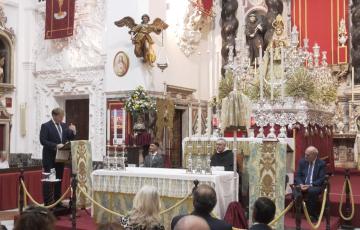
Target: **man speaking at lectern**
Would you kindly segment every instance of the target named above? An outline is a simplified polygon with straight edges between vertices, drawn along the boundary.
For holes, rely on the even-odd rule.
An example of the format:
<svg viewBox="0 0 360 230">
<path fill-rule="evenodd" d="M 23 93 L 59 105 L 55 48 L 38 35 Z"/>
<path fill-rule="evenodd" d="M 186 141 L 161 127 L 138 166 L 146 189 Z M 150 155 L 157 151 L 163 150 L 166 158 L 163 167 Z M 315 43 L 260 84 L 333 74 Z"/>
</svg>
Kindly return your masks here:
<svg viewBox="0 0 360 230">
<path fill-rule="evenodd" d="M 60 163 L 56 162 L 56 156 L 57 150 L 63 147 L 68 141 L 73 140 L 76 134 L 76 128 L 72 123 L 68 127 L 63 121 L 65 113 L 63 109 L 59 108 L 56 108 L 51 111 L 52 116 L 51 120 L 41 125 L 40 136 L 40 142 L 43 146 L 42 159 L 43 171 L 46 173 L 50 173 L 51 168 L 55 168 L 56 174 L 56 178 L 62 180 L 63 176 L 64 167 L 64 163 Z M 55 183 L 54 188 L 54 193 L 52 198 L 51 183 L 43 183 L 43 199 L 45 205 L 49 205 L 58 200 L 61 196 L 61 181 Z"/>
</svg>

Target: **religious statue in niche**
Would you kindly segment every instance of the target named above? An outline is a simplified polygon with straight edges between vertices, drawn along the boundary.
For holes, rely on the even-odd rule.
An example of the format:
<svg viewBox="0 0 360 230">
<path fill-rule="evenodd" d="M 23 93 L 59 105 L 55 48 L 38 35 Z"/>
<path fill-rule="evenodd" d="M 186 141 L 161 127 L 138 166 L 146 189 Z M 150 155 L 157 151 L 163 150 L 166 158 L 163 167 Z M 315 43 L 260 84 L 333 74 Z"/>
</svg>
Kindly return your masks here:
<svg viewBox="0 0 360 230">
<path fill-rule="evenodd" d="M 116 26 L 121 27 L 127 26 L 130 30 L 129 33 L 131 36 L 132 43 L 135 45 L 134 52 L 137 58 L 143 58 L 144 62 L 152 66 L 156 59 L 156 55 L 153 46 L 154 42 L 150 34 L 153 32 L 159 34 L 164 30 L 168 28 L 168 26 L 162 19 L 158 18 L 154 19 L 153 23 L 150 24 L 150 17 L 146 14 L 141 17 L 142 21 L 140 24 L 136 24 L 133 18 L 129 17 L 125 17 L 119 20 L 114 22 Z"/>
<path fill-rule="evenodd" d="M 3 83 L 4 79 L 4 68 L 3 70 L 5 62 L 5 57 L 2 57 L 0 60 L 0 83 Z"/>
<path fill-rule="evenodd" d="M 261 22 L 257 17 L 255 13 L 251 13 L 248 17 L 245 30 L 246 37 L 247 43 L 249 47 L 249 56 L 251 63 L 253 63 L 255 59 L 259 57 L 259 49 L 261 49 L 264 47 L 263 32 L 263 26 Z"/>
</svg>

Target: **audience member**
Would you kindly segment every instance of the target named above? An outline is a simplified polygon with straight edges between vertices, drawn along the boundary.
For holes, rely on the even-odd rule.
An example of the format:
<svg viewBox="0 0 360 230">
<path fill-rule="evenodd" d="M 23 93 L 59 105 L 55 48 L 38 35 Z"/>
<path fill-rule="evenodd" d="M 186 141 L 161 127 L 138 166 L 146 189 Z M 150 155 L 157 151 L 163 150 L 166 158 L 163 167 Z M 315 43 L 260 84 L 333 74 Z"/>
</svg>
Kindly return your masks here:
<svg viewBox="0 0 360 230">
<path fill-rule="evenodd" d="M 211 213 L 215 206 L 217 202 L 216 193 L 214 189 L 210 186 L 205 184 L 201 184 L 194 190 L 193 195 L 193 201 L 194 211 L 190 214 L 203 218 L 207 222 L 211 230 L 231 230 L 232 226 L 226 223 L 225 221 L 217 219 L 211 216 Z M 171 225 L 171 229 L 173 229 L 179 220 L 185 216 L 181 215 L 173 218 Z"/>
<path fill-rule="evenodd" d="M 174 230 L 210 230 L 210 228 L 206 221 L 204 219 L 197 216 L 191 215 L 187 215 L 189 216 L 185 216 L 178 221 L 174 228 Z"/>
<path fill-rule="evenodd" d="M 29 207 L 21 214 L 19 218 L 16 222 L 15 225 L 14 230 L 51 230 L 55 229 L 54 226 L 55 222 L 55 218 L 52 213 L 47 210 L 47 209 L 40 207 Z"/>
<path fill-rule="evenodd" d="M 160 198 L 158 193 L 155 187 L 151 186 L 143 186 L 137 193 L 133 201 L 133 206 L 127 217 L 120 218 L 120 223 L 124 229 L 139 230 L 164 230 L 164 226 L 160 225 Z"/>
<path fill-rule="evenodd" d="M 227 171 L 232 171 L 234 167 L 234 161 L 233 157 L 234 157 L 232 150 L 227 149 L 226 146 L 226 140 L 222 138 L 221 138 L 217 140 L 216 145 L 216 153 L 212 155 L 211 160 L 211 166 L 223 166 L 226 172 Z"/>
<path fill-rule="evenodd" d="M 253 217 L 252 215 L 253 220 L 253 224 L 249 230 L 271 230 L 271 229 L 268 225 L 273 219 L 275 215 L 276 207 L 273 201 L 266 197 L 260 197 L 255 201 L 253 209 Z"/>
<path fill-rule="evenodd" d="M 150 154 L 146 155 L 144 162 L 144 166 L 147 167 L 160 168 L 164 167 L 164 158 L 160 152 L 159 154 L 159 143 L 155 142 L 154 142 L 150 144 L 149 149 L 149 153 Z"/>
</svg>

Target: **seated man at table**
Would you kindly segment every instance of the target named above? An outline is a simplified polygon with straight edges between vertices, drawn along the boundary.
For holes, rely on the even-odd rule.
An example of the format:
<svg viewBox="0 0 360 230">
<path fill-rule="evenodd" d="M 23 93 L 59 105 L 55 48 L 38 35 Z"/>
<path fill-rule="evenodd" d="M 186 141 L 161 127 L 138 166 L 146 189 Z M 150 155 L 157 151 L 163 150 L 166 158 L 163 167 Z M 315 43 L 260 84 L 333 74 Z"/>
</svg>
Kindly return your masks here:
<svg viewBox="0 0 360 230">
<path fill-rule="evenodd" d="M 226 148 L 226 140 L 222 138 L 221 138 L 217 140 L 216 145 L 216 153 L 211 157 L 211 161 L 210 165 L 213 166 L 223 166 L 226 172 L 227 171 L 232 171 L 234 166 L 234 163 L 233 154 L 232 150 Z"/>
<path fill-rule="evenodd" d="M 217 201 L 216 194 L 215 190 L 210 186 L 206 184 L 200 184 L 193 192 L 193 203 L 194 211 L 190 214 L 203 218 L 207 222 L 211 230 L 232 230 L 232 226 L 224 221 L 218 219 L 211 216 L 212 211 L 216 205 Z M 175 217 L 174 217 L 171 223 L 171 229 L 174 230 L 174 227 L 181 218 L 186 215 L 180 215 Z"/>
<path fill-rule="evenodd" d="M 164 167 L 164 158 L 160 152 L 159 154 L 159 143 L 155 142 L 154 142 L 150 144 L 149 149 L 149 153 L 145 158 L 144 163 L 144 167 L 160 168 Z"/>
<path fill-rule="evenodd" d="M 322 191 L 322 186 L 324 182 L 326 173 L 325 169 L 326 165 L 324 161 L 318 158 L 318 150 L 313 146 L 309 146 L 305 151 L 305 158 L 301 159 L 299 163 L 298 170 L 295 177 L 295 184 L 300 186 L 302 192 L 307 192 L 307 209 L 309 213 L 311 220 L 315 222 L 317 219 L 317 205 L 318 197 Z M 300 194 L 294 194 L 295 197 Z"/>
</svg>

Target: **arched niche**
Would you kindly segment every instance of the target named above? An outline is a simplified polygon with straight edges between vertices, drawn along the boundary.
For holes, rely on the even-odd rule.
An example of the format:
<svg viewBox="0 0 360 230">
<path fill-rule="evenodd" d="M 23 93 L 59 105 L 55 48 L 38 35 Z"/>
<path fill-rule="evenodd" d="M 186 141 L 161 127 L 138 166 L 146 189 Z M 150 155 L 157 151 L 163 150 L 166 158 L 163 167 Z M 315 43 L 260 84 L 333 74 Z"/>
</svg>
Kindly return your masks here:
<svg viewBox="0 0 360 230">
<path fill-rule="evenodd" d="M 3 65 L 1 66 L 0 66 L 3 70 L 3 77 L 0 77 L 0 83 L 5 84 L 13 85 L 14 81 L 13 76 L 13 46 L 11 40 L 7 37 L 8 36 L 1 31 L 0 32 L 0 65 Z M 5 61 L 1 62 L 2 58 Z"/>
<path fill-rule="evenodd" d="M 7 19 L 3 9 L 0 5 L 0 76 L 0 92 L 5 92 L 14 89 L 14 47 L 15 35 L 13 29 L 6 26 Z"/>
</svg>

